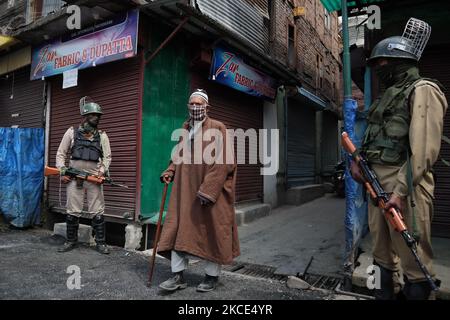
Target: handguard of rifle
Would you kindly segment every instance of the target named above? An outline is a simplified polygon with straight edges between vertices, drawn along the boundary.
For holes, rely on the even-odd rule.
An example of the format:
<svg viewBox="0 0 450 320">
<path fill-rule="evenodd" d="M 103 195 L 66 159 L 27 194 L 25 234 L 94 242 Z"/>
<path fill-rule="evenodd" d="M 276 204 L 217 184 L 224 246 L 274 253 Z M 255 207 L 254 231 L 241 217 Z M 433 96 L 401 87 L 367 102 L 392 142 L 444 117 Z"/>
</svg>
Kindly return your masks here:
<svg viewBox="0 0 450 320">
<path fill-rule="evenodd" d="M 385 211 L 385 214 L 388 220 L 397 232 L 401 233 L 407 230 L 407 228 L 403 220 L 401 213 L 394 208 L 392 208 L 388 211 Z"/>
</svg>

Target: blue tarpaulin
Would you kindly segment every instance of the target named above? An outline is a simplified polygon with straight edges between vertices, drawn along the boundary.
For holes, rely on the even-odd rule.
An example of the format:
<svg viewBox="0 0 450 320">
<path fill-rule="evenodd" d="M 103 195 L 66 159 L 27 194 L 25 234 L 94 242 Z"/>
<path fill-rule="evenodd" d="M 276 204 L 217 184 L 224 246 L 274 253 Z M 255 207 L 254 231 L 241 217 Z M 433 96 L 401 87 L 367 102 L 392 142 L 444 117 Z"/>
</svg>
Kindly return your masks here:
<svg viewBox="0 0 450 320">
<path fill-rule="evenodd" d="M 44 154 L 45 150 L 44 137 L 44 129 L 14 128 L 0 128 L 0 210 L 7 222 L 16 227 L 21 228 L 29 227 L 40 223 L 41 205 L 41 200 L 43 191 L 44 177 Z"/>
<path fill-rule="evenodd" d="M 346 155 L 347 164 L 346 181 L 346 205 L 345 228 L 345 249 L 344 260 L 345 272 L 353 273 L 358 248 L 362 240 L 369 231 L 368 226 L 368 203 L 363 186 L 354 181 L 349 171 L 349 164 L 351 159 L 351 155 Z M 367 126 L 367 112 L 371 103 L 370 86 L 370 70 L 367 68 L 365 80 L 365 112 L 357 112 L 357 102 L 354 100 L 345 100 L 344 105 L 345 130 L 354 143 L 356 147 L 360 148 L 364 137 Z"/>
</svg>

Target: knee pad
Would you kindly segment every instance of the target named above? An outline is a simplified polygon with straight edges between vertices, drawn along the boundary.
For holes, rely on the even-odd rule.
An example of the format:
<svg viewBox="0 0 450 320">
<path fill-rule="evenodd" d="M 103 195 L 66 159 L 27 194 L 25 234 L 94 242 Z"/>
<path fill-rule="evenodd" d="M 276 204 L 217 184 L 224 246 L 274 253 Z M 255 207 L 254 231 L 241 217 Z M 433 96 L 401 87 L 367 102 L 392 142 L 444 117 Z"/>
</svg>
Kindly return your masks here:
<svg viewBox="0 0 450 320">
<path fill-rule="evenodd" d="M 104 216 L 102 214 L 98 214 L 94 216 L 93 221 L 94 224 L 100 224 L 104 223 L 105 219 L 104 221 Z"/>
<path fill-rule="evenodd" d="M 72 225 L 80 223 L 79 222 L 79 218 L 75 216 L 68 214 L 66 217 L 66 219 L 67 223 Z"/>
</svg>

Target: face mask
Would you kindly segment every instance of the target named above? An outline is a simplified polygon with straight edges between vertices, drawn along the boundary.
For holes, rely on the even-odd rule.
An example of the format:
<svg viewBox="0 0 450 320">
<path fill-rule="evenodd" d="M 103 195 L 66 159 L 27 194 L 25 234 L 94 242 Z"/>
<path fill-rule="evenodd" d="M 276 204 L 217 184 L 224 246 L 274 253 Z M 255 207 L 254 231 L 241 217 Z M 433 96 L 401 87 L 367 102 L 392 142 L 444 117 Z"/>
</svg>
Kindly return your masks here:
<svg viewBox="0 0 450 320">
<path fill-rule="evenodd" d="M 391 86 L 393 83 L 394 75 L 395 65 L 391 64 L 385 64 L 387 65 L 379 66 L 375 66 L 374 70 L 381 82 L 387 87 Z"/>
<path fill-rule="evenodd" d="M 82 131 L 85 133 L 91 133 L 95 131 L 97 127 L 93 125 L 86 121 L 86 122 L 83 123 L 82 127 Z"/>
<path fill-rule="evenodd" d="M 206 106 L 202 105 L 190 105 L 189 107 L 189 111 L 191 119 L 195 121 L 203 121 L 206 117 L 207 113 L 206 112 Z"/>
</svg>

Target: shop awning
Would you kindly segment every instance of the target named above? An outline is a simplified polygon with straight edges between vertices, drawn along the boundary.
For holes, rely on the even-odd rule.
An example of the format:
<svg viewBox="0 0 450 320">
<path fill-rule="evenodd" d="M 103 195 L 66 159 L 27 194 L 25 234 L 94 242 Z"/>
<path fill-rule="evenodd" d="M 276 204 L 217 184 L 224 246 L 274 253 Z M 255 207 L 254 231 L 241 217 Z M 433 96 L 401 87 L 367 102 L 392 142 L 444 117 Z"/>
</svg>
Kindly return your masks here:
<svg viewBox="0 0 450 320">
<path fill-rule="evenodd" d="M 388 0 L 347 0 L 349 10 L 350 9 L 359 8 L 387 1 Z M 341 9 L 341 0 L 321 0 L 321 2 L 328 12 L 340 11 Z"/>
<path fill-rule="evenodd" d="M 299 94 L 301 98 L 305 99 L 313 105 L 315 109 L 319 110 L 323 110 L 327 108 L 327 103 L 319 97 L 302 87 L 297 87 L 298 94 Z"/>
</svg>

